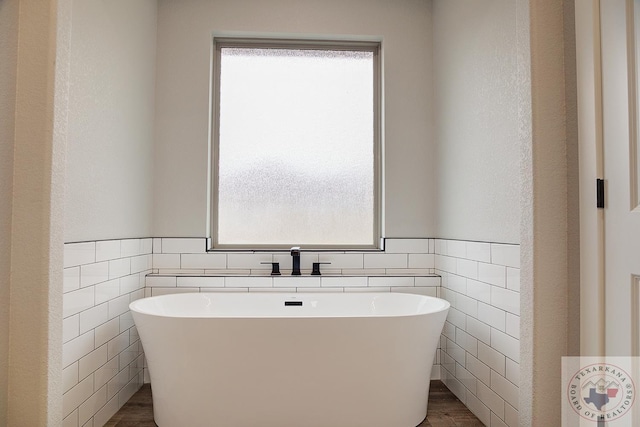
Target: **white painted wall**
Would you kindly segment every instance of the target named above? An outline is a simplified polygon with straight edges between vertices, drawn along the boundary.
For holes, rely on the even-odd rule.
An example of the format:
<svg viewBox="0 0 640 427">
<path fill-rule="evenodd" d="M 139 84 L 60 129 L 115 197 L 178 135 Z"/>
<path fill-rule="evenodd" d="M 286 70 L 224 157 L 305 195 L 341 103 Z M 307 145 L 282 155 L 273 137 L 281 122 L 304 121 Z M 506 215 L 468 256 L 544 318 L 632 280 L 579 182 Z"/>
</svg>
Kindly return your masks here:
<svg viewBox="0 0 640 427">
<path fill-rule="evenodd" d="M 435 108 L 435 125 L 437 185 L 437 199 L 432 205 L 436 212 L 437 236 L 442 238 L 511 243 L 519 243 L 520 217 L 520 144 L 518 138 L 518 116 L 516 65 L 516 3 L 511 0 L 485 0 L 477 2 L 462 0 L 433 0 L 433 29 Z"/>
<path fill-rule="evenodd" d="M 18 0 L 7 0 L 0 2 L 0 27 L 3 35 L 0 39 L 0 71 L 0 425 L 6 425 L 7 421 L 9 336 L 9 296 L 11 253 L 11 226 L 12 204 L 14 133 L 16 89 L 17 46 L 18 40 Z"/>
<path fill-rule="evenodd" d="M 210 57 L 212 32 L 232 31 L 256 34 L 287 33 L 305 37 L 311 35 L 364 35 L 383 37 L 385 140 L 385 185 L 386 195 L 385 224 L 387 237 L 429 237 L 435 234 L 433 209 L 435 185 L 433 177 L 434 159 L 434 144 L 431 135 L 431 2 L 421 0 L 302 0 L 293 2 L 288 0 L 159 0 L 158 19 L 157 96 L 155 171 L 154 235 L 172 237 L 202 237 L 206 235 L 207 213 L 207 186 L 210 68 Z"/>
<path fill-rule="evenodd" d="M 152 227 L 153 167 L 156 31 L 157 5 L 155 0 L 116 0 L 112 1 L 86 0 L 73 3 L 70 77 L 69 138 L 68 142 L 65 205 L 65 242 L 117 238 L 150 236 Z"/>
</svg>

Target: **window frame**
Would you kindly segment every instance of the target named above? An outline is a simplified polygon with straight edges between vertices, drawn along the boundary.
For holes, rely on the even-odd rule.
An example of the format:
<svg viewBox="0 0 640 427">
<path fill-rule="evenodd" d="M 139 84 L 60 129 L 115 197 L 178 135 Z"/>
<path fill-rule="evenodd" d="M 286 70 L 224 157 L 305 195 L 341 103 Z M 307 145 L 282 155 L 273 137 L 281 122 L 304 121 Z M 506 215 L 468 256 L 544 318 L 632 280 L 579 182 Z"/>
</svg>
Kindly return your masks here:
<svg viewBox="0 0 640 427">
<path fill-rule="evenodd" d="M 382 64 L 381 57 L 382 45 L 381 41 L 367 40 L 283 39 L 275 38 L 218 37 L 214 36 L 212 46 L 211 73 L 209 142 L 210 146 L 208 183 L 210 187 L 209 200 L 207 204 L 210 234 L 208 251 L 225 250 L 284 250 L 301 244 L 294 242 L 287 244 L 221 244 L 218 240 L 218 215 L 219 199 L 218 195 L 219 175 L 220 97 L 221 49 L 228 48 L 298 49 L 364 51 L 373 53 L 373 167 L 373 226 L 371 243 L 366 245 L 320 244 L 304 245 L 305 250 L 338 250 L 342 251 L 357 250 L 379 250 L 383 247 L 382 236 L 382 187 L 383 178 L 382 155 L 382 95 Z"/>
</svg>

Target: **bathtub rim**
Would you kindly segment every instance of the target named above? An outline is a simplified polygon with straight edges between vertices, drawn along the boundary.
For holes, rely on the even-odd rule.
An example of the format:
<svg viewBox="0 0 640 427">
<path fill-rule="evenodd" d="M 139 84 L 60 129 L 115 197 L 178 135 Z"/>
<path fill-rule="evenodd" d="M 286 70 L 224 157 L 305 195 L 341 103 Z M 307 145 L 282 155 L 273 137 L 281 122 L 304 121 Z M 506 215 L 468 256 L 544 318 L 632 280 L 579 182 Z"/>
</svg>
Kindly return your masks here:
<svg viewBox="0 0 640 427">
<path fill-rule="evenodd" d="M 129 309 L 137 314 L 161 318 L 182 319 L 327 319 L 344 318 L 355 319 L 359 318 L 366 319 L 402 318 L 426 316 L 448 311 L 451 307 L 451 303 L 443 298 L 417 294 L 394 292 L 363 292 L 359 293 L 353 292 L 306 292 L 302 293 L 290 292 L 244 292 L 224 293 L 212 291 L 206 292 L 185 292 L 147 297 L 136 300 L 129 304 Z M 415 298 L 423 300 L 436 300 L 442 305 L 428 311 L 418 312 L 410 312 L 398 314 L 357 314 L 349 315 L 342 314 L 310 315 L 296 315 L 292 314 L 282 315 L 275 314 L 265 315 L 250 315 L 237 313 L 232 315 L 191 315 L 159 313 L 141 309 L 139 306 L 150 300 L 155 299 L 185 298 L 191 295 L 214 295 L 224 298 L 239 297 L 237 296 L 250 297 L 268 296 L 272 298 L 281 297 L 283 301 L 288 298 L 298 298 L 303 297 L 312 298 L 316 296 L 323 297 L 339 295 L 344 296 L 348 295 L 362 298 L 380 296 L 390 296 L 404 298 Z"/>
</svg>

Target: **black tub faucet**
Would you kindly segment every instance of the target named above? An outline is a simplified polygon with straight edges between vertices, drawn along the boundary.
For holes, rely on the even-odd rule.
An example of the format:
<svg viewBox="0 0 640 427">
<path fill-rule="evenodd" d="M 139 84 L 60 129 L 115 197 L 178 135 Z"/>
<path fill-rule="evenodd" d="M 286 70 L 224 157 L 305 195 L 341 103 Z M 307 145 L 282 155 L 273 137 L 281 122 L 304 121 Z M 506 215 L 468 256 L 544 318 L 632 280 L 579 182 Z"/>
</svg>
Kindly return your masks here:
<svg viewBox="0 0 640 427">
<path fill-rule="evenodd" d="M 300 254 L 301 252 L 300 247 L 292 247 L 291 249 L 292 263 L 292 275 L 301 275 L 300 268 Z"/>
</svg>

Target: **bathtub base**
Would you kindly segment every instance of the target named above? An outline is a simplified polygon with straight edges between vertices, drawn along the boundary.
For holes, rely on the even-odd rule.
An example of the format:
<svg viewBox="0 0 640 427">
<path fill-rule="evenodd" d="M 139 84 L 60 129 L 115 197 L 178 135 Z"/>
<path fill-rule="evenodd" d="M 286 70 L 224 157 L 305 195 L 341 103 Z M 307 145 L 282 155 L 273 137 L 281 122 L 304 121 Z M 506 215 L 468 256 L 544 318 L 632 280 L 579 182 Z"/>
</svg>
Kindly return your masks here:
<svg viewBox="0 0 640 427">
<path fill-rule="evenodd" d="M 211 331 L 211 339 L 206 350 L 190 357 L 183 364 L 204 367 L 196 371 L 185 366 L 169 372 L 161 370 L 152 357 L 148 361 L 153 391 L 155 418 L 159 427 L 258 427 L 415 427 L 425 418 L 434 347 L 430 348 L 426 340 L 416 336 L 415 331 L 427 318 L 418 316 L 392 319 L 295 319 L 219 319 L 219 331 Z M 189 337 L 191 326 L 176 324 L 176 318 L 160 330 L 172 336 L 182 336 L 185 346 L 198 337 Z M 179 366 L 183 357 L 160 363 L 164 366 Z"/>
</svg>

